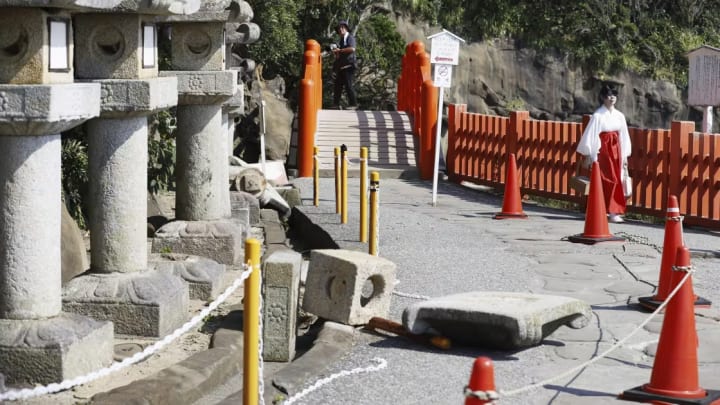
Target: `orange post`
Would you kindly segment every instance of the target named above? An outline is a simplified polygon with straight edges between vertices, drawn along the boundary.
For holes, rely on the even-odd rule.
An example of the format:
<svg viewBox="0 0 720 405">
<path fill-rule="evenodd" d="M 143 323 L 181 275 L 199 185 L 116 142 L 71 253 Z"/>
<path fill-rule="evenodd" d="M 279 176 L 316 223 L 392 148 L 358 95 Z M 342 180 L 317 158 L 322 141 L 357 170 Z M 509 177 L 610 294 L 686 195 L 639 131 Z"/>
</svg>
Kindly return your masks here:
<svg viewBox="0 0 720 405">
<path fill-rule="evenodd" d="M 434 138 L 436 134 L 436 127 L 438 119 L 437 114 L 438 92 L 432 81 L 428 79 L 423 82 L 422 91 L 422 106 L 421 117 L 420 140 L 421 149 L 419 154 L 420 166 L 420 175 L 423 180 L 428 180 L 433 178 L 434 154 L 435 145 Z"/>
<path fill-rule="evenodd" d="M 312 176 L 313 162 L 313 151 L 317 117 L 317 112 L 315 106 L 314 88 L 315 84 L 313 80 L 309 79 L 301 79 L 300 93 L 299 116 L 298 157 L 298 173 L 299 177 L 308 177 Z"/>
</svg>

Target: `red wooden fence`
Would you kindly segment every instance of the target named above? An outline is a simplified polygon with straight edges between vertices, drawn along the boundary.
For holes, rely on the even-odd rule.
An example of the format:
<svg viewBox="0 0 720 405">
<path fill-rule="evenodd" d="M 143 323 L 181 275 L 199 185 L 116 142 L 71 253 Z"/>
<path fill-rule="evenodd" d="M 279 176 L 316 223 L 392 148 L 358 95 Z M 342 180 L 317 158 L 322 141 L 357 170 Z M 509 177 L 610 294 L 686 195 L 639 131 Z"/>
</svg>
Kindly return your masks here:
<svg viewBox="0 0 720 405">
<path fill-rule="evenodd" d="M 531 120 L 525 111 L 513 112 L 509 118 L 466 112 L 466 105 L 449 105 L 447 166 L 448 174 L 454 181 L 465 181 L 497 187 L 505 183 L 507 157 L 509 153 L 515 153 L 523 193 L 570 201 L 581 202 L 581 197 L 568 187 L 569 178 L 574 174 L 578 155 L 575 149 L 584 127 L 582 123 Z M 628 211 L 664 218 L 668 194 L 676 195 L 687 224 L 720 229 L 720 135 L 694 132 L 694 122 L 677 121 L 668 129 L 651 129 L 629 128 L 633 149 L 628 161 L 630 174 L 634 182 L 634 193 L 628 205 Z"/>
</svg>

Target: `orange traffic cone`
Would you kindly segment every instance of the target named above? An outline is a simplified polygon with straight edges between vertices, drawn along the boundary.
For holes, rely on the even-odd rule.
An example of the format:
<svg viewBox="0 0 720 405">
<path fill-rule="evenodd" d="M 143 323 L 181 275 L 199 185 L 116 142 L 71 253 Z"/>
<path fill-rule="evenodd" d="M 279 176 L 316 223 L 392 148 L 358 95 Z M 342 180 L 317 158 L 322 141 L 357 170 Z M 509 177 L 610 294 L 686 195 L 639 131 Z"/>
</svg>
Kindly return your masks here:
<svg viewBox="0 0 720 405">
<path fill-rule="evenodd" d="M 584 233 L 568 237 L 569 241 L 577 243 L 594 244 L 598 242 L 613 241 L 624 241 L 624 238 L 617 237 L 609 233 L 609 229 L 604 199 L 600 169 L 598 163 L 594 162 L 592 165 L 590 181 L 590 188 L 587 203 Z"/>
<path fill-rule="evenodd" d="M 506 179 L 502 211 L 494 215 L 494 219 L 524 219 L 528 217 L 523 211 L 521 201 L 520 185 L 517 181 L 517 170 L 515 156 L 513 153 L 509 154 L 508 163 L 506 174 Z"/>
<path fill-rule="evenodd" d="M 659 282 L 655 296 L 649 297 L 640 297 L 638 300 L 640 305 L 645 308 L 653 311 L 664 302 L 668 294 L 674 289 L 676 285 L 670 282 L 673 278 L 671 269 L 676 258 L 677 248 L 683 246 L 682 216 L 680 215 L 679 204 L 675 195 L 670 195 L 668 199 L 666 214 L 666 220 L 660 272 L 659 277 Z M 712 304 L 709 300 L 697 296 L 694 300 L 696 307 L 708 307 Z"/>
<path fill-rule="evenodd" d="M 698 380 L 697 350 L 698 342 L 694 316 L 692 278 L 688 278 L 667 306 L 655 358 L 650 382 L 622 393 L 619 398 L 640 402 L 657 401 L 661 403 L 710 404 L 720 398 L 720 391 L 710 391 L 700 388 Z M 681 246 L 676 251 L 676 257 L 672 277 L 676 286 L 690 269 L 690 253 L 687 247 Z"/>
<path fill-rule="evenodd" d="M 487 357 L 482 356 L 476 358 L 473 364 L 473 367 L 468 386 L 465 387 L 465 405 L 478 405 L 494 403 L 498 396 L 495 390 L 493 363 L 491 359 Z"/>
</svg>

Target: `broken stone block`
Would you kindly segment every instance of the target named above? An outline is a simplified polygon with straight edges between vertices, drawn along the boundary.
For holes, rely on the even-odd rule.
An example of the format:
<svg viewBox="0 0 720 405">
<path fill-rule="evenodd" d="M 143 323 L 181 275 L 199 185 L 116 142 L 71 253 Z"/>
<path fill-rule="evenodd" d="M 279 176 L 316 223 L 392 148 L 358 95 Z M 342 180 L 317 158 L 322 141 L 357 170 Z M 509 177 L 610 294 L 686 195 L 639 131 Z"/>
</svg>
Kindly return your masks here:
<svg viewBox="0 0 720 405">
<path fill-rule="evenodd" d="M 408 306 L 403 313 L 403 324 L 410 332 L 418 334 L 427 333 L 439 334 L 449 338 L 455 343 L 502 349 L 515 349 L 537 345 L 561 326 L 565 325 L 577 329 L 585 327 L 590 322 L 591 307 L 583 301 L 567 297 L 526 293 L 500 292 L 485 292 L 475 291 L 434 298 Z"/>
<path fill-rule="evenodd" d="M 306 311 L 326 319 L 350 325 L 366 324 L 369 319 L 375 316 L 386 317 L 389 310 L 391 294 L 395 281 L 396 265 L 389 260 L 361 252 L 335 249 L 333 250 L 313 250 L 311 254 L 302 307 Z"/>
<path fill-rule="evenodd" d="M 263 282 L 263 359 L 267 361 L 276 361 L 287 362 L 292 360 L 295 355 L 297 309 L 300 279 L 300 269 L 302 262 L 302 254 L 290 250 L 275 251 L 265 259 L 262 272 Z"/>
</svg>

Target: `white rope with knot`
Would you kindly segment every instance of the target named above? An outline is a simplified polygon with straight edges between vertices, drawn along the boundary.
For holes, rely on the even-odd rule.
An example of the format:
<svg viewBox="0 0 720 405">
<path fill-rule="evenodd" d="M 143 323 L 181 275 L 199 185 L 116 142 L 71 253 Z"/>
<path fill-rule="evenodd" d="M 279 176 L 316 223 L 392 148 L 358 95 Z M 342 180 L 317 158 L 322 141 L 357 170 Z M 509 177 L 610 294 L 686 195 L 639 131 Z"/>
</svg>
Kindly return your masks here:
<svg viewBox="0 0 720 405">
<path fill-rule="evenodd" d="M 57 383 L 52 383 L 48 385 L 35 387 L 31 389 L 11 390 L 0 393 L 0 402 L 8 400 L 16 400 L 27 399 L 42 395 L 50 394 L 65 390 L 80 385 L 85 384 L 106 376 L 137 363 L 157 352 L 191 329 L 199 323 L 229 297 L 233 292 L 239 288 L 252 272 L 252 268 L 245 262 L 242 267 L 246 270 L 214 301 L 183 325 L 162 339 L 145 348 L 144 350 L 111 365 L 111 366 L 80 376 Z"/>
<path fill-rule="evenodd" d="M 282 405 L 290 405 L 299 399 L 338 378 L 361 373 L 366 373 L 381 370 L 387 367 L 387 360 L 380 358 L 373 358 L 372 360 L 379 364 L 372 366 L 355 368 L 350 370 L 345 370 L 319 380 L 309 387 L 287 399 Z"/>
<path fill-rule="evenodd" d="M 687 273 L 674 289 L 670 293 L 660 306 L 643 322 L 625 337 L 614 344 L 608 349 L 599 355 L 587 361 L 560 374 L 545 380 L 518 389 L 506 391 L 500 390 L 499 397 L 506 397 L 518 395 L 541 387 L 562 378 L 575 373 L 596 362 L 605 357 L 610 353 L 625 343 L 629 338 L 633 336 L 655 317 L 659 313 L 663 310 L 695 270 L 688 268 L 679 269 L 676 271 L 687 271 Z"/>
</svg>

